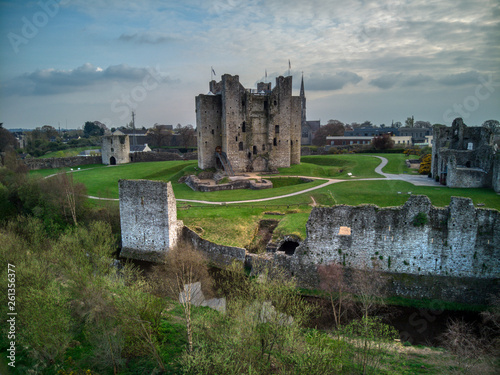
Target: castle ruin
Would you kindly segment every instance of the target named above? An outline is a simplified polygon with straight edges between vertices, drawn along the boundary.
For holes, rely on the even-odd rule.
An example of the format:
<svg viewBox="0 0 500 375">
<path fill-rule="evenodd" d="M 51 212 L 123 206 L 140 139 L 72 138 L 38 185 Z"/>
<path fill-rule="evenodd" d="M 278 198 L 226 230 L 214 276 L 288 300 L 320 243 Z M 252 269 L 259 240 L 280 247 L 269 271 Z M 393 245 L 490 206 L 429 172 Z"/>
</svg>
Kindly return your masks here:
<svg viewBox="0 0 500 375">
<path fill-rule="evenodd" d="M 102 137 L 101 153 L 102 159 L 102 164 L 107 165 L 113 165 L 129 163 L 131 158 L 129 157 L 130 151 L 130 141 L 128 135 L 106 135 Z"/>
<path fill-rule="evenodd" d="M 177 210 L 175 196 L 170 182 L 143 180 L 119 180 L 120 219 L 122 236 L 122 245 L 121 256 L 129 258 L 150 261 L 158 261 L 170 249 L 176 245 L 183 227 L 183 222 L 177 220 Z"/>
<path fill-rule="evenodd" d="M 253 171 L 258 172 L 267 171 L 300 163 L 300 153 L 302 106 L 300 96 L 292 96 L 292 77 L 277 77 L 275 87 L 271 90 L 271 83 L 259 82 L 256 89 L 246 89 L 240 84 L 238 75 L 224 74 L 220 82 L 212 80 L 209 85 L 209 93 L 205 95 L 201 94 L 196 97 L 196 109 L 198 140 L 198 165 L 201 169 L 214 168 L 225 171 L 229 175 L 236 173 Z"/>
<path fill-rule="evenodd" d="M 493 188 L 496 192 L 500 192 L 500 160 L 493 143 L 493 133 L 485 127 L 467 127 L 461 118 L 456 118 L 450 127 L 434 125 L 434 141 L 432 159 L 432 176 L 443 184 L 449 187 L 476 188 L 482 187 Z"/>
</svg>

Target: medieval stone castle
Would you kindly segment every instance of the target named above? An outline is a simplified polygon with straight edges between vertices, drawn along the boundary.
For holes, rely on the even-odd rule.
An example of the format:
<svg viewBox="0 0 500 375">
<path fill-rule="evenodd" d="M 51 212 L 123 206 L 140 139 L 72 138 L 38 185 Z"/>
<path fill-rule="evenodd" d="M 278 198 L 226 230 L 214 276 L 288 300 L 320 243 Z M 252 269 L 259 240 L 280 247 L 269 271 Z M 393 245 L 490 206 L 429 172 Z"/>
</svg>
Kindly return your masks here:
<svg viewBox="0 0 500 375">
<path fill-rule="evenodd" d="M 233 76 L 225 74 L 220 82 L 212 80 L 209 85 L 209 93 L 205 95 L 201 94 L 196 97 L 196 111 L 198 138 L 198 164 L 201 169 L 214 168 L 223 170 L 228 174 L 253 171 L 267 171 L 300 163 L 301 129 L 303 114 L 301 97 L 292 95 L 292 77 L 277 77 L 275 87 L 271 90 L 271 83 L 259 82 L 256 89 L 246 89 L 240 84 L 238 75 Z"/>
</svg>

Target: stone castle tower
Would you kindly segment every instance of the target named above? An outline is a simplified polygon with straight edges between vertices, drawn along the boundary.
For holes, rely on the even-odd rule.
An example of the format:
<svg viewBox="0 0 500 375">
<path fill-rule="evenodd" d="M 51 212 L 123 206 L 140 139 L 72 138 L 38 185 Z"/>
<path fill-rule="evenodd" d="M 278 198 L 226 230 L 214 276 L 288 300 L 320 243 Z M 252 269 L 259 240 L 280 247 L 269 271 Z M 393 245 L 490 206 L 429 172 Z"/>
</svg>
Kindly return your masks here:
<svg viewBox="0 0 500 375">
<path fill-rule="evenodd" d="M 109 165 L 124 164 L 130 162 L 130 141 L 128 135 L 107 135 L 102 137 L 101 153 L 102 157 L 102 164 Z"/>
<path fill-rule="evenodd" d="M 210 81 L 210 92 L 205 95 L 201 94 L 196 97 L 196 106 L 198 141 L 198 164 L 201 169 L 212 168 L 222 169 L 228 173 L 252 171 L 265 171 L 300 163 L 300 150 L 302 105 L 300 96 L 292 96 L 292 77 L 277 77 L 275 87 L 271 90 L 271 83 L 259 82 L 256 89 L 246 89 L 240 84 L 238 75 L 233 76 L 225 74 L 220 82 Z"/>
<path fill-rule="evenodd" d="M 120 255 L 124 257 L 148 261 L 159 261 L 171 249 L 176 246 L 184 222 L 177 220 L 177 214 L 176 201 L 172 187 L 171 182 L 143 180 L 119 180 L 120 216 L 122 239 L 122 249 Z"/>
</svg>

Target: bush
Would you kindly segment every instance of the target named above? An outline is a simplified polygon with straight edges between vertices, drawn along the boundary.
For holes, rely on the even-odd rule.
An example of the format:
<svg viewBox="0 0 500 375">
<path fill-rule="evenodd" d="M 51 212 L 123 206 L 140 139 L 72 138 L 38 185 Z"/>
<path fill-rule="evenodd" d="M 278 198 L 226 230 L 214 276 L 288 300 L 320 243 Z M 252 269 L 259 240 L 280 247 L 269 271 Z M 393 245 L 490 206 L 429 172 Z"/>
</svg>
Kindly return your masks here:
<svg viewBox="0 0 500 375">
<path fill-rule="evenodd" d="M 431 171 L 432 154 L 427 154 L 421 158 L 421 162 L 419 170 L 419 174 L 425 175 L 429 175 Z"/>
<path fill-rule="evenodd" d="M 423 226 L 428 223 L 428 218 L 427 214 L 423 212 L 419 212 L 413 219 L 412 223 L 415 227 L 419 227 Z"/>
</svg>

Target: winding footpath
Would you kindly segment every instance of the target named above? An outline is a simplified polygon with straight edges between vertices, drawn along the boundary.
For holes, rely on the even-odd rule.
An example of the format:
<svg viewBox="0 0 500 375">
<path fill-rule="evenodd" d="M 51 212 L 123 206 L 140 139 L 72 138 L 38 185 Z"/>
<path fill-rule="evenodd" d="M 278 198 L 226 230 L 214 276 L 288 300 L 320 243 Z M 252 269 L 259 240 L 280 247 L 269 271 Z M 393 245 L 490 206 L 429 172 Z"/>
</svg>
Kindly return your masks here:
<svg viewBox="0 0 500 375">
<path fill-rule="evenodd" d="M 366 178 L 351 180 L 328 179 L 328 178 L 304 176 L 292 176 L 295 177 L 301 177 L 313 180 L 327 180 L 326 182 L 320 185 L 292 193 L 273 197 L 248 200 L 221 202 L 217 202 L 201 200 L 179 199 L 175 199 L 180 202 L 216 205 L 223 205 L 247 203 L 262 202 L 286 198 L 310 192 L 337 183 L 348 181 L 366 181 L 389 180 L 394 180 L 405 181 L 417 186 L 440 186 L 438 183 L 426 176 L 417 175 L 395 174 L 388 174 L 383 172 L 382 169 L 387 165 L 388 161 L 386 158 L 378 156 L 372 156 L 380 159 L 381 163 L 375 168 L 375 172 L 383 176 L 379 178 Z M 92 196 L 87 197 L 91 199 L 113 201 L 117 201 L 120 199 L 110 198 L 104 198 Z M 53 176 L 48 176 L 45 178 L 52 177 Z"/>
</svg>

